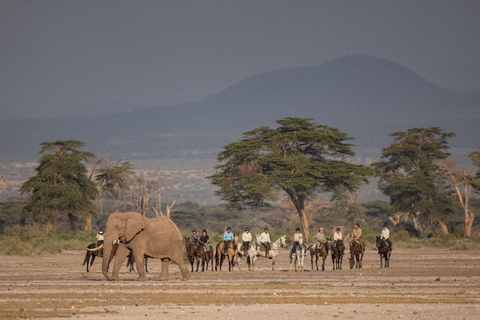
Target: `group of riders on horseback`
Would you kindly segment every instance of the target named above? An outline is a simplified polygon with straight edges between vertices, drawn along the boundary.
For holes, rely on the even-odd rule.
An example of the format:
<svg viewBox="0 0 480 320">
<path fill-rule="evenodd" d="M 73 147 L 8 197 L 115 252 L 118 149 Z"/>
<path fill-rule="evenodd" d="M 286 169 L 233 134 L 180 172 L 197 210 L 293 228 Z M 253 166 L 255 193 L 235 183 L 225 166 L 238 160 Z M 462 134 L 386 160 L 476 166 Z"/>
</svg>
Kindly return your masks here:
<svg viewBox="0 0 480 320">
<path fill-rule="evenodd" d="M 202 234 L 199 236 L 194 228 L 190 237 L 190 242 L 198 241 L 204 246 L 206 251 L 210 251 L 210 240 L 206 229 L 203 229 Z M 359 223 L 356 223 L 351 235 L 352 239 L 350 243 L 351 247 L 355 241 L 360 247 L 361 252 L 364 252 L 365 246 L 362 236 L 362 230 Z M 265 249 L 265 257 L 268 258 L 271 241 L 267 226 L 266 228 L 265 226 L 263 234 L 262 232 L 259 237 L 260 243 Z M 249 250 L 252 239 L 252 235 L 247 227 L 241 237 L 242 241 L 241 250 L 244 254 Z M 317 241 L 313 246 L 313 250 L 320 250 L 326 244 L 327 240 L 325 236 L 323 228 L 319 228 L 318 232 L 315 237 Z M 298 246 L 304 246 L 306 252 L 306 246 L 303 242 L 303 236 L 298 227 L 293 237 L 293 244 L 290 252 L 295 252 Z M 339 240 L 343 240 L 343 236 L 341 228 L 338 226 L 333 234 L 333 241 L 328 249 L 332 250 L 336 247 Z M 387 243 L 389 248 L 391 248 L 392 244 L 389 238 L 390 233 L 387 225 L 385 222 L 380 237 L 383 240 Z M 224 242 L 229 241 L 234 241 L 234 235 L 231 231 L 231 227 L 227 227 L 222 239 Z M 227 249 L 225 246 L 224 250 L 224 254 L 226 254 Z"/>
</svg>

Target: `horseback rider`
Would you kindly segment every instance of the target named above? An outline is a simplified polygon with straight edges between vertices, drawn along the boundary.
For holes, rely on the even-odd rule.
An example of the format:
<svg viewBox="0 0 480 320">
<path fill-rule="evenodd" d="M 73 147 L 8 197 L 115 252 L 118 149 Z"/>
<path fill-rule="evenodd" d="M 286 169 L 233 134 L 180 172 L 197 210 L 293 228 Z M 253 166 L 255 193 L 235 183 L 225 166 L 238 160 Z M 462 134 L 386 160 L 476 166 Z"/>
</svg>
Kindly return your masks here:
<svg viewBox="0 0 480 320">
<path fill-rule="evenodd" d="M 362 237 L 362 230 L 360 227 L 359 223 L 356 223 L 352 232 L 352 243 L 355 241 L 359 244 L 362 252 L 363 252 L 364 244 Z"/>
<path fill-rule="evenodd" d="M 270 257 L 268 256 L 270 247 L 271 239 L 270 241 L 270 236 L 268 232 L 268 228 L 266 226 L 264 229 L 264 233 L 261 234 L 259 238 L 261 245 L 265 247 L 265 258 L 266 258 Z"/>
<path fill-rule="evenodd" d="M 205 246 L 205 251 L 209 251 L 210 249 L 209 241 L 209 237 L 206 229 L 203 229 L 202 234 L 199 238 L 199 242 Z"/>
<path fill-rule="evenodd" d="M 326 239 L 325 240 L 324 230 L 323 228 L 319 228 L 318 232 L 315 237 L 317 241 L 316 247 L 321 248 L 323 245 Z"/>
<path fill-rule="evenodd" d="M 234 241 L 234 236 L 232 232 L 231 233 L 231 228 L 229 225 L 226 229 L 225 233 L 224 231 L 223 240 L 224 242 L 229 241 Z M 224 253 L 226 256 L 228 249 L 224 243 Z"/>
<path fill-rule="evenodd" d="M 97 247 L 101 246 L 104 242 L 104 234 L 103 230 L 100 229 L 97 235 L 96 234 L 97 243 Z"/>
<path fill-rule="evenodd" d="M 194 241 L 199 239 L 199 235 L 197 233 L 195 228 L 193 228 L 192 231 L 192 233 L 190 237 L 190 241 L 191 243 L 194 242 Z"/>
<path fill-rule="evenodd" d="M 298 245 L 302 245 L 303 243 L 303 236 L 300 232 L 300 228 L 297 227 L 296 229 L 296 233 L 294 235 L 293 239 L 294 241 L 292 249 L 292 252 L 295 252 Z M 299 243 L 302 242 L 302 244 Z"/>
<path fill-rule="evenodd" d="M 381 233 L 381 239 L 385 240 L 390 248 L 392 247 L 392 243 L 390 239 L 389 238 L 389 232 L 390 234 L 388 227 L 387 228 L 387 223 L 384 223 L 383 229 Z"/>
<path fill-rule="evenodd" d="M 335 247 L 338 240 L 342 240 L 343 238 L 341 230 L 338 226 L 336 229 L 336 231 L 333 236 L 332 251 L 334 247 Z"/>
<path fill-rule="evenodd" d="M 243 247 L 244 255 L 246 255 L 248 250 L 250 247 L 250 243 L 252 239 L 251 233 L 249 231 L 249 227 L 245 228 L 245 232 L 242 235 Z"/>
</svg>

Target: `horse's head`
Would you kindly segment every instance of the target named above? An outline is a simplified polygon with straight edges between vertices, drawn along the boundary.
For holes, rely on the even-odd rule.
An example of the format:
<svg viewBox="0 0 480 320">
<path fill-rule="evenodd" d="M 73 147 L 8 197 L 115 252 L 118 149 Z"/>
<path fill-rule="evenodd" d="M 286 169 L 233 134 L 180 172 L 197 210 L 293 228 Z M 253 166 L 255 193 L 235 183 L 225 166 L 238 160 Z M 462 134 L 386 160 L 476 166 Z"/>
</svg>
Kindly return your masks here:
<svg viewBox="0 0 480 320">
<path fill-rule="evenodd" d="M 280 237 L 279 240 L 280 246 L 283 248 L 287 246 L 286 239 L 286 235 L 284 235 Z"/>
<path fill-rule="evenodd" d="M 353 268 L 355 265 L 355 259 L 353 258 L 349 258 L 350 269 L 354 269 Z"/>
<path fill-rule="evenodd" d="M 238 244 L 239 240 L 239 234 L 235 234 L 237 235 L 234 235 L 234 241 L 236 245 Z"/>
<path fill-rule="evenodd" d="M 376 247 L 379 248 L 381 242 L 381 238 L 378 236 L 376 236 Z"/>
</svg>

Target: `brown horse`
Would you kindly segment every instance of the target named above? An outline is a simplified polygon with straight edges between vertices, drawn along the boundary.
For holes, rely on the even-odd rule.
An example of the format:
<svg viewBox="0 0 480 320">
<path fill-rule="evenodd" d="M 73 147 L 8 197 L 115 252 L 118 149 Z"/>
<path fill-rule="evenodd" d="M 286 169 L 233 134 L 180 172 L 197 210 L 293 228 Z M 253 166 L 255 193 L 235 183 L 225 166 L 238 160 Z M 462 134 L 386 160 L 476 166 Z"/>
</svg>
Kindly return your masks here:
<svg viewBox="0 0 480 320">
<path fill-rule="evenodd" d="M 338 269 L 336 270 L 342 269 L 342 263 L 345 247 L 343 240 L 337 240 L 334 246 L 333 246 L 331 254 L 332 258 L 333 266 L 333 270 Z"/>
<path fill-rule="evenodd" d="M 362 261 L 364 253 L 364 246 L 360 245 L 361 244 L 357 241 L 352 241 L 350 244 L 350 256 L 349 261 L 350 265 L 350 269 L 353 269 L 354 265 L 357 268 L 362 268 Z"/>
<path fill-rule="evenodd" d="M 328 256 L 329 249 L 331 245 L 331 239 L 329 238 L 328 237 L 326 242 L 322 244 L 319 243 L 314 245 L 309 246 L 308 250 L 310 254 L 311 258 L 311 270 L 313 270 L 313 259 L 314 255 L 316 257 L 315 262 L 317 271 L 319 270 L 318 265 L 318 261 L 319 257 L 322 257 L 323 262 L 322 263 L 322 271 L 326 270 L 325 269 L 325 262 Z"/>
<path fill-rule="evenodd" d="M 191 272 L 194 272 L 194 260 L 197 259 L 196 273 L 197 272 L 198 272 L 200 262 L 201 260 L 203 265 L 203 260 L 205 256 L 205 253 L 202 247 L 202 251 L 198 249 L 202 246 L 200 243 L 197 238 L 192 242 L 190 242 L 190 238 L 185 238 L 185 243 L 186 247 L 187 257 L 189 259 L 191 266 Z"/>
<path fill-rule="evenodd" d="M 202 262 L 202 272 L 204 271 L 204 267 L 205 265 L 205 270 L 208 270 L 208 266 L 210 262 L 211 264 L 211 269 L 213 272 L 214 260 L 214 250 L 213 246 L 209 245 L 208 248 L 210 249 L 206 250 L 205 248 L 205 256 L 203 261 Z"/>
<path fill-rule="evenodd" d="M 229 265 L 229 271 L 234 270 L 234 267 L 238 250 L 238 242 L 239 234 L 234 235 L 234 240 L 223 241 L 217 244 L 216 248 L 215 261 L 215 271 L 217 271 L 217 267 L 220 266 L 220 272 L 222 269 L 223 262 L 227 257 Z"/>
</svg>

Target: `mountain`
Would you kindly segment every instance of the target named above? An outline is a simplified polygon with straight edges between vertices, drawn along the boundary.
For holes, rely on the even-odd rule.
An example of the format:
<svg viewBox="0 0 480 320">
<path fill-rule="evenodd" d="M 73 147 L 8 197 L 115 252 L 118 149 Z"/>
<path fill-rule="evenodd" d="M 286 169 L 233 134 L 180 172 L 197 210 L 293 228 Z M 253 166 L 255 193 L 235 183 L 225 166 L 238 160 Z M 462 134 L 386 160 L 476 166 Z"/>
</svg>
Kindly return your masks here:
<svg viewBox="0 0 480 320">
<path fill-rule="evenodd" d="M 244 80 L 202 101 L 187 104 L 162 106 L 96 118 L 32 120 L 0 120 L 0 147 L 3 157 L 17 157 L 31 155 L 36 161 L 40 142 L 66 139 L 77 139 L 85 142 L 88 150 L 98 154 L 109 153 L 125 158 L 197 158 L 214 156 L 221 146 L 241 138 L 241 133 L 263 125 L 275 126 L 275 120 L 288 116 L 313 118 L 316 123 L 330 125 L 348 133 L 356 139 L 353 143 L 359 148 L 384 147 L 391 141 L 390 133 L 418 126 L 439 126 L 458 135 L 450 145 L 463 148 L 477 148 L 480 143 L 480 134 L 476 128 L 480 118 L 480 93 L 454 93 L 434 85 L 405 67 L 390 61 L 364 56 L 347 56 L 316 66 L 281 70 L 263 73 Z"/>
</svg>

